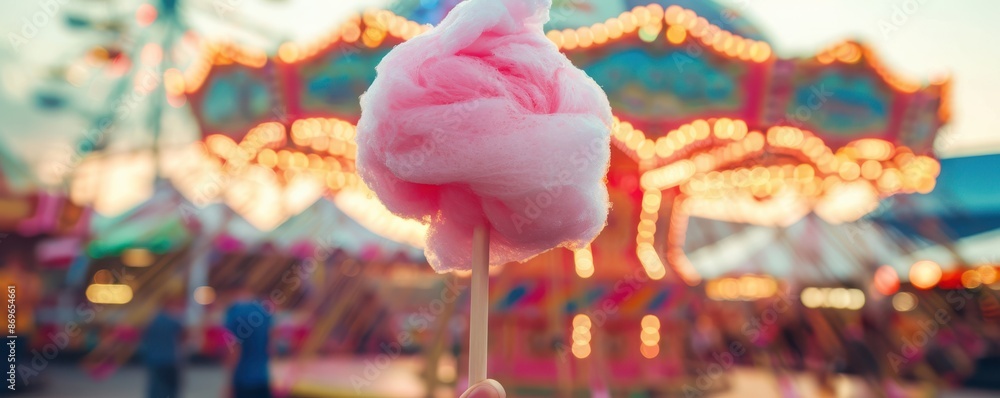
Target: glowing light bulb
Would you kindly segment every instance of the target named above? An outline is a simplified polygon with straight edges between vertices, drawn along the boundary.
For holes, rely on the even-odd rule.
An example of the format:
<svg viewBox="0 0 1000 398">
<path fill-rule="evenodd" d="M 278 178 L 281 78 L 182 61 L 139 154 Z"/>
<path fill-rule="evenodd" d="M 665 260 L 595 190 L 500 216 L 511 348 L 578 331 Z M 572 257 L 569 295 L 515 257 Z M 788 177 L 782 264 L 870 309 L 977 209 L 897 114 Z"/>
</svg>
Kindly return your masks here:
<svg viewBox="0 0 1000 398">
<path fill-rule="evenodd" d="M 937 285 L 941 278 L 943 273 L 941 267 L 935 262 L 925 260 L 923 261 L 919 261 L 911 266 L 909 274 L 910 282 L 916 287 L 922 289 L 930 289 Z"/>
<path fill-rule="evenodd" d="M 900 284 L 899 278 L 897 272 L 891 267 L 887 265 L 883 265 L 876 270 L 874 277 L 874 286 L 877 291 L 885 296 L 889 296 L 898 291 Z"/>
<path fill-rule="evenodd" d="M 917 298 L 914 294 L 907 292 L 899 292 L 893 296 L 892 300 L 892 304 L 894 309 L 901 312 L 905 312 L 910 311 L 916 308 L 918 302 Z"/>
</svg>

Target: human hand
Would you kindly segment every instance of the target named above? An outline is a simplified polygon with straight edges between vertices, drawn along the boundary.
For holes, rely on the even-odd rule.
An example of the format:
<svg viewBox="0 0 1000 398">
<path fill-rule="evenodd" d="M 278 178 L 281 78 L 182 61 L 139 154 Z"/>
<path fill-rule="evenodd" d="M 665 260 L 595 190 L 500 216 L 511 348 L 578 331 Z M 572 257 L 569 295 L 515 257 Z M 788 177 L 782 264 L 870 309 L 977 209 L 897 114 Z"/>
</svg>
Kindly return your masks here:
<svg viewBox="0 0 1000 398">
<path fill-rule="evenodd" d="M 506 398 L 506 394 L 504 389 L 501 384 L 494 380 L 487 379 L 470 387 L 466 392 L 462 394 L 460 398 Z"/>
</svg>

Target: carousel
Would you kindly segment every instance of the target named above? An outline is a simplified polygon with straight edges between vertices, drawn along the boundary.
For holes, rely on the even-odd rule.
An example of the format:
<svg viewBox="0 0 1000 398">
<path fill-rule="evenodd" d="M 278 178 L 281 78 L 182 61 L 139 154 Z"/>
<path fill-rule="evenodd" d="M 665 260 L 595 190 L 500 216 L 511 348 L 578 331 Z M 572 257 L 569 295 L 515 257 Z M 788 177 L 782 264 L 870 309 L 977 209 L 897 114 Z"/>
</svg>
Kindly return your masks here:
<svg viewBox="0 0 1000 398">
<path fill-rule="evenodd" d="M 708 355 L 713 329 L 730 333 L 751 355 L 737 355 L 739 364 L 774 366 L 774 327 L 741 331 L 737 319 L 788 304 L 806 310 L 801 317 L 847 334 L 846 327 L 868 313 L 916 314 L 915 309 L 953 294 L 1000 288 L 987 234 L 995 234 L 1000 208 L 976 196 L 971 187 L 996 186 L 974 172 L 998 164 L 997 157 L 936 159 L 933 142 L 950 117 L 948 76 L 916 81 L 893 73 L 865 43 L 844 40 L 807 57 L 783 58 L 773 51 L 765 36 L 737 12 L 706 0 L 555 0 L 546 37 L 606 90 L 615 115 L 607 187 L 613 204 L 606 229 L 588 248 L 574 252 L 558 250 L 495 271 L 491 279 L 491 374 L 514 396 L 577 396 L 593 390 L 607 395 L 688 393 L 715 359 Z M 77 296 L 104 310 L 69 345 L 86 353 L 83 363 L 94 375 L 107 375 L 134 355 L 140 330 L 161 302 L 179 294 L 192 300 L 188 320 L 199 328 L 198 355 L 216 358 L 225 347 L 219 303 L 248 277 L 255 292 L 279 294 L 276 332 L 282 358 L 276 369 L 279 390 L 292 395 L 352 394 L 418 396 L 460 388 L 466 298 L 440 299 L 439 293 L 465 281 L 466 275 L 434 275 L 421 263 L 425 226 L 393 216 L 376 200 L 354 171 L 359 98 L 375 78 L 375 66 L 394 47 L 438 23 L 459 0 L 406 1 L 348 16 L 324 36 L 267 49 L 200 39 L 171 0 L 143 6 L 136 15 L 138 26 L 156 28 L 137 42 L 117 41 L 87 53 L 85 59 L 116 79 L 110 97 L 156 98 L 130 111 L 142 116 L 119 121 L 121 103 L 94 117 L 94 134 L 116 136 L 104 123 L 147 124 L 155 148 L 115 153 L 84 137 L 64 196 L 14 180 L 11 170 L 25 168 L 5 153 L 0 162 L 0 233 L 21 242 L 19 255 L 42 265 L 50 284 L 66 284 L 76 293 L 43 299 L 42 308 L 60 308 Z M 199 136 L 196 143 L 158 148 L 165 113 L 189 112 Z M 382 372 L 401 375 L 395 390 L 363 378 L 330 385 L 329 373 L 364 374 L 380 354 L 407 356 Z M 54 309 L 38 317 L 44 333 L 65 322 Z M 145 72 L 155 65 L 163 73 L 147 88 Z M 440 315 L 415 324 L 410 316 L 429 310 Z M 983 314 L 1000 318 L 1000 304 Z M 709 389 L 725 389 L 725 377 Z M 821 359 L 838 355 L 831 347 Z M 961 215 L 948 205 L 972 211 Z"/>
<path fill-rule="evenodd" d="M 541 255 L 526 266 L 510 265 L 493 277 L 491 324 L 500 337 L 491 341 L 494 376 L 519 395 L 589 390 L 620 391 L 677 391 L 691 378 L 686 339 L 685 326 L 695 321 L 701 296 L 721 300 L 765 300 L 820 280 L 869 279 L 888 254 L 856 247 L 838 256 L 838 247 L 850 246 L 839 227 L 864 221 L 892 196 L 933 192 L 941 167 L 932 150 L 937 131 L 948 121 L 948 78 L 917 82 L 895 75 L 862 43 L 845 41 L 805 58 L 780 58 L 746 19 L 713 3 L 684 1 L 661 3 L 556 1 L 547 37 L 606 90 L 615 113 L 612 162 L 607 181 L 613 206 L 606 229 L 589 248 L 577 252 L 557 251 Z M 185 67 L 168 71 L 163 84 L 170 103 L 189 103 L 203 138 L 186 153 L 187 168 L 169 177 L 181 195 L 199 206 L 220 202 L 257 229 L 273 230 L 317 203 L 329 201 L 360 225 L 387 239 L 419 248 L 425 228 L 395 218 L 370 196 L 353 169 L 355 125 L 360 115 L 358 99 L 375 77 L 375 66 L 392 47 L 430 28 L 457 2 L 402 2 L 390 10 L 370 10 L 351 17 L 324 37 L 308 42 L 282 43 L 275 55 L 229 43 L 203 43 L 202 56 Z M 430 342 L 429 369 L 436 369 L 444 342 Z M 823 271 L 843 262 L 856 266 L 850 272 L 830 275 Z M 443 381 L 435 372 L 424 372 L 432 389 Z M 450 334 L 439 330 L 433 339 L 446 339 Z"/>
</svg>

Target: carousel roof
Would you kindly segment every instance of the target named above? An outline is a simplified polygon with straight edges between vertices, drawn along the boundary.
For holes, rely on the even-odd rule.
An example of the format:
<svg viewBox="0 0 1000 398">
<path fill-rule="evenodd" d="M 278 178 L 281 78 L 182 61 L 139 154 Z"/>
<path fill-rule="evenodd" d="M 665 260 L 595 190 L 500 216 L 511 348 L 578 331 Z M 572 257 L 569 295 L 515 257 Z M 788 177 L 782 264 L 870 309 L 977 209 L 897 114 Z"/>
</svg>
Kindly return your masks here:
<svg viewBox="0 0 1000 398">
<path fill-rule="evenodd" d="M 866 46 L 852 42 L 838 43 L 812 57 L 785 59 L 774 54 L 769 44 L 739 26 L 737 18 L 715 18 L 721 11 L 705 2 L 692 2 L 692 9 L 649 3 L 628 9 L 628 3 L 572 3 L 569 11 L 552 10 L 556 24 L 572 20 L 575 27 L 550 26 L 546 36 L 605 89 L 617 117 L 612 142 L 624 154 L 644 194 L 636 255 L 651 277 L 660 279 L 666 274 L 658 247 L 664 231 L 669 238 L 666 260 L 689 284 L 699 281 L 698 272 L 682 256 L 688 216 L 787 227 L 814 211 L 830 223 L 850 222 L 866 214 L 881 199 L 900 193 L 932 191 L 939 166 L 929 155 L 939 127 L 948 120 L 947 79 L 929 84 L 902 79 L 886 69 Z M 273 58 L 256 50 L 225 44 L 209 44 L 205 59 L 185 71 L 174 94 L 187 96 L 199 121 L 212 162 L 242 172 L 252 169 L 288 180 L 303 172 L 321 172 L 332 196 L 357 184 L 352 172 L 354 123 L 360 114 L 358 99 L 374 78 L 375 65 L 394 46 L 431 28 L 417 11 L 370 10 L 352 17 L 329 34 L 310 42 L 287 42 Z M 668 228 L 654 229 L 660 204 L 684 203 L 670 218 Z M 730 191 L 744 200 L 740 209 L 708 200 Z M 449 6 L 447 1 L 418 3 L 429 8 Z M 269 139 L 254 138 L 267 129 Z M 680 192 L 686 200 L 674 200 Z"/>
<path fill-rule="evenodd" d="M 553 0 L 550 22 L 546 26 L 546 30 L 574 29 L 606 21 L 634 8 L 651 4 L 658 4 L 665 8 L 675 5 L 694 11 L 722 29 L 754 40 L 764 40 L 763 36 L 757 28 L 737 11 L 710 0 Z M 406 0 L 393 3 L 389 10 L 422 24 L 436 25 L 462 0 Z"/>
</svg>

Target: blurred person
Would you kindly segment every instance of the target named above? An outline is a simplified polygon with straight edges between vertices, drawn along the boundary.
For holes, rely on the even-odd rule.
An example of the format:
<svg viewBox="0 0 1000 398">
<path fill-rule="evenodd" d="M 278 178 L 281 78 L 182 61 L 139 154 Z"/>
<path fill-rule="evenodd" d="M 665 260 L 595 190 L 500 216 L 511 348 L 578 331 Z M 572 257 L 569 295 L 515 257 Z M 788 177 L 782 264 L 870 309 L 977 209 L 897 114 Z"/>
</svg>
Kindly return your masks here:
<svg viewBox="0 0 1000 398">
<path fill-rule="evenodd" d="M 232 398 L 271 398 L 269 369 L 270 343 L 269 335 L 273 317 L 256 299 L 251 289 L 241 283 L 225 315 L 225 326 L 230 334 L 227 339 L 228 353 L 226 364 L 231 371 L 230 388 Z"/>
<path fill-rule="evenodd" d="M 864 325 L 858 320 L 849 320 L 842 330 L 842 341 L 845 357 L 843 373 L 859 377 L 865 384 L 872 395 L 880 397 L 886 396 L 883 386 L 880 363 L 866 341 Z"/>
<path fill-rule="evenodd" d="M 149 373 L 148 392 L 148 398 L 171 398 L 178 397 L 181 383 L 180 376 L 182 356 L 182 346 L 185 335 L 183 322 L 184 302 L 182 296 L 175 296 L 166 301 L 163 308 L 155 315 L 142 336 L 141 347 L 142 356 Z"/>
</svg>

